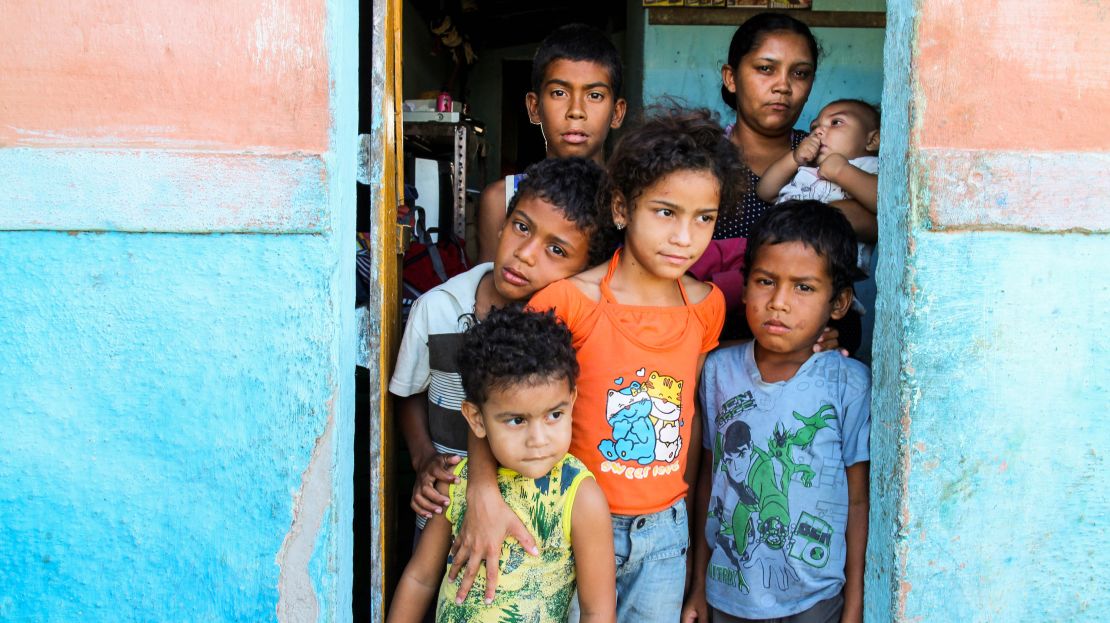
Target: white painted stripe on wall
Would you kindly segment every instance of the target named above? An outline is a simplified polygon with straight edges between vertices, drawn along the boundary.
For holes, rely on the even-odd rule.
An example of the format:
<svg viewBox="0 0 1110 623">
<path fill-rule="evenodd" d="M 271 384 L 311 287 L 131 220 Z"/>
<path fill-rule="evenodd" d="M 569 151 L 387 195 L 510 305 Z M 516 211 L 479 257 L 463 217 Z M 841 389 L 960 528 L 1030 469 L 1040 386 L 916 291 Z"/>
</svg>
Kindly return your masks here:
<svg viewBox="0 0 1110 623">
<path fill-rule="evenodd" d="M 1070 152 L 1027 152 L 945 149 L 922 149 L 910 166 L 919 170 L 926 189 L 929 230 L 1001 230 L 1059 232 L 1110 232 L 1110 174 L 1110 153 Z"/>
<path fill-rule="evenodd" d="M 0 148 L 0 230 L 120 231 L 129 232 L 216 233 L 324 233 L 329 225 L 323 213 L 328 200 L 326 185 L 327 169 L 323 156 L 310 154 L 270 155 L 243 153 L 181 151 Z"/>
</svg>

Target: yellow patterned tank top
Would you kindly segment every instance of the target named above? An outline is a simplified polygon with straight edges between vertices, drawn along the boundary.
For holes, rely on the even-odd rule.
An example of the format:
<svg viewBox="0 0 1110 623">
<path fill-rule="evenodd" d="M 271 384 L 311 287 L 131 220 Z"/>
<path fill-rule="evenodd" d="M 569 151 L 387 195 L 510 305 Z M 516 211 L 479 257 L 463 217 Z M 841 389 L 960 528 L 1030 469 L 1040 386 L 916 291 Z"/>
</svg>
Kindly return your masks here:
<svg viewBox="0 0 1110 623">
<path fill-rule="evenodd" d="M 454 599 L 459 583 L 450 581 L 445 572 L 438 595 L 436 617 L 437 623 L 463 623 L 565 622 L 567 618 L 570 601 L 575 589 L 575 563 L 571 546 L 571 512 L 578 487 L 583 479 L 594 477 L 579 460 L 568 453 L 546 476 L 536 479 L 527 478 L 512 470 L 501 468 L 497 474 L 501 495 L 536 539 L 541 555 L 532 557 L 511 537 L 503 546 L 499 562 L 499 579 L 494 602 L 488 605 L 483 603 L 486 588 L 484 567 L 480 571 L 464 603 L 456 604 Z M 450 486 L 450 502 L 446 517 L 452 527 L 452 536 L 456 538 L 466 511 L 466 490 L 468 479 L 468 462 L 464 458 L 454 469 L 461 482 Z"/>
</svg>

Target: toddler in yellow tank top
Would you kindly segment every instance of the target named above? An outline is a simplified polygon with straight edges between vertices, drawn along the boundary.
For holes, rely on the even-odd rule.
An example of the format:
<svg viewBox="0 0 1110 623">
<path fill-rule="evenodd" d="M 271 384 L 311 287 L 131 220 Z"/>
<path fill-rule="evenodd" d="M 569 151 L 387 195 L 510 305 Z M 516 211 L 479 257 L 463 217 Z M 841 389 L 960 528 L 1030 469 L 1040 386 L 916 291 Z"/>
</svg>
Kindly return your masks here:
<svg viewBox="0 0 1110 623">
<path fill-rule="evenodd" d="M 577 393 L 575 383 L 579 370 L 568 329 L 550 313 L 537 313 L 514 307 L 492 310 L 486 320 L 469 328 L 458 358 L 466 399 L 461 409 L 475 435 L 486 439 L 499 468 L 497 480 L 503 499 L 529 529 L 539 548 L 538 555 L 530 555 L 513 539 L 504 543 L 495 573 L 500 589 L 493 600 L 484 599 L 485 590 L 471 592 L 465 601 L 455 599 L 459 583 L 446 577 L 449 550 L 465 515 L 470 466 L 466 459 L 456 466 L 457 483 L 443 486 L 450 500 L 446 514 L 432 517 L 399 584 L 386 622 L 419 621 L 435 597 L 436 621 L 500 622 L 504 620 L 565 621 L 572 597 L 577 588 L 583 621 L 615 621 L 615 569 L 609 510 L 604 496 L 587 467 L 568 453 L 571 435 L 571 413 Z M 475 583 L 485 585 L 487 578 L 483 569 Z"/>
</svg>

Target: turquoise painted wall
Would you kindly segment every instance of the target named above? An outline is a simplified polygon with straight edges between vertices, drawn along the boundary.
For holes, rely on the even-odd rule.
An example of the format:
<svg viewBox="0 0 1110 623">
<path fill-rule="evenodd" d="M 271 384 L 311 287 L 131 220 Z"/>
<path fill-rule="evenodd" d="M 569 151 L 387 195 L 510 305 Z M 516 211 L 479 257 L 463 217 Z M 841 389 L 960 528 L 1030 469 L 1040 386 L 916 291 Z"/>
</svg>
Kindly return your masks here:
<svg viewBox="0 0 1110 623">
<path fill-rule="evenodd" d="M 646 24 L 643 48 L 643 101 L 647 104 L 664 95 L 676 96 L 695 106 L 705 106 L 717 111 L 725 123 L 733 121 L 736 113 L 727 109 L 720 96 L 720 67 L 726 63 L 729 44 L 736 28 L 732 26 L 665 26 Z M 824 51 L 812 93 L 799 121 L 799 127 L 805 130 L 824 104 L 839 98 L 850 97 L 879 102 L 882 90 L 883 71 L 882 66 L 884 31 L 880 29 L 814 28 L 813 31 Z M 841 0 L 826 8 L 830 10 L 883 10 L 882 0 Z"/>
<path fill-rule="evenodd" d="M 979 173 L 961 174 L 941 159 L 927 158 L 919 130 L 936 97 L 951 97 L 958 106 L 962 94 L 924 89 L 921 82 L 920 1 L 889 1 L 879 221 L 878 300 L 873 395 L 871 528 L 867 564 L 866 620 L 873 621 L 965 622 L 994 621 L 1105 621 L 1110 603 L 1110 585 L 1105 581 L 1110 554 L 1105 545 L 1110 499 L 1105 481 L 1110 433 L 1100 420 L 1107 404 L 1110 292 L 1104 273 L 1110 253 L 1106 228 L 1094 222 L 1069 224 L 1090 227 L 1091 233 L 1036 231 L 1036 223 L 999 228 L 989 224 L 947 227 L 931 218 L 935 200 L 925 191 L 927 179 L 974 179 Z M 1001 208 L 1031 218 L 1071 213 L 1072 193 L 1063 190 L 1084 182 L 1063 175 L 1051 203 L 999 206 L 980 193 L 957 190 L 944 198 L 946 212 L 959 215 L 958 223 L 974 223 Z M 1105 154 L 1039 153 L 1037 161 L 1064 173 L 1075 163 Z M 986 162 L 1034 157 L 1028 149 L 975 151 Z M 1047 27 L 1028 31 L 1020 47 L 1064 41 Z M 1005 74 L 1018 64 L 1001 54 L 979 59 L 982 67 Z M 996 175 L 994 192 L 1020 192 L 1027 180 Z M 995 107 L 1023 99 L 1023 91 L 997 85 Z M 935 11 L 930 16 L 933 33 L 944 33 L 946 17 Z"/>
<path fill-rule="evenodd" d="M 329 306 L 333 277 L 320 260 L 331 255 L 326 237 L 301 236 L 129 234 L 123 233 L 8 232 L 0 235 L 0 280 L 9 294 L 0 301 L 0 392 L 6 413 L 0 476 L 0 619 L 13 621 L 224 620 L 269 620 L 274 618 L 280 570 L 276 557 L 293 520 L 292 508 L 316 440 L 323 434 L 335 397 L 339 330 Z"/>
<path fill-rule="evenodd" d="M 909 312 L 910 289 L 905 282 L 910 247 L 902 242 L 908 233 L 910 192 L 908 155 L 911 118 L 910 68 L 913 56 L 913 12 L 911 7 L 892 2 L 888 13 L 885 48 L 886 70 L 882 104 L 887 113 L 883 115 L 880 151 L 879 239 L 886 242 L 877 246 L 874 279 L 880 292 L 876 297 L 872 369 L 871 486 L 868 549 L 865 570 L 865 621 L 901 621 L 904 614 L 900 604 L 903 589 L 904 554 L 910 542 L 905 526 L 906 491 L 908 487 L 902 457 L 909 443 L 909 417 L 902 405 L 913 393 L 902 384 L 905 353 L 902 349 L 903 323 Z"/>
<path fill-rule="evenodd" d="M 174 144 L 135 149 L 89 144 L 0 149 L 0 178 L 18 178 L 22 185 L 0 185 L 0 391 L 5 426 L 0 440 L 0 621 L 350 621 L 354 385 L 353 253 L 357 102 L 358 3 L 326 0 L 326 25 L 302 25 L 326 29 L 331 108 L 326 153 L 291 156 L 294 166 L 248 152 L 195 152 Z M 246 161 L 289 193 L 235 175 L 238 161 Z M 96 180 L 81 164 L 91 160 L 113 173 Z M 45 172 L 34 165 L 44 159 L 60 165 Z M 154 189 L 189 188 L 184 196 Z"/>
</svg>

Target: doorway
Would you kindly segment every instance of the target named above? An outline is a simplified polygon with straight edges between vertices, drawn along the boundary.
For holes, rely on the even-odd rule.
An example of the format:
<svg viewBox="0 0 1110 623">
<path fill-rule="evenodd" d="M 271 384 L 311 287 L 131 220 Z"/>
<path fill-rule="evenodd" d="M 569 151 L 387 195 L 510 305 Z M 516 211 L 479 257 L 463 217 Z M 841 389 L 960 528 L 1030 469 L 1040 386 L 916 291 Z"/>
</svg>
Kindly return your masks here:
<svg viewBox="0 0 1110 623">
<path fill-rule="evenodd" d="M 389 409 L 386 371 L 400 333 L 393 317 L 380 316 L 379 322 L 383 333 L 377 344 L 382 347 L 391 339 L 394 349 L 382 354 L 383 369 L 366 377 L 366 400 L 382 409 L 377 419 L 368 419 L 368 431 L 358 440 L 360 452 L 371 458 L 364 465 L 363 488 L 356 481 L 356 496 L 366 491 L 362 504 L 377 532 L 356 526 L 356 543 L 368 543 L 358 556 L 375 560 L 362 577 L 369 577 L 375 595 L 369 595 L 371 619 L 384 615 L 391 589 L 411 549 L 411 539 L 407 538 L 412 521 L 407 501 L 412 487 L 400 474 L 408 468 L 401 440 L 394 434 Z M 469 177 L 467 188 L 474 193 L 500 175 L 519 171 L 522 167 L 543 157 L 541 134 L 523 113 L 523 96 L 530 87 L 530 57 L 539 39 L 527 42 L 516 39 L 506 47 L 475 47 L 480 59 L 466 83 L 469 90 L 452 93 L 452 98 L 468 105 L 472 115 L 483 114 L 488 141 L 497 141 L 498 148 L 491 147 L 486 158 L 497 159 L 486 167 L 488 174 Z M 620 22 L 628 28 L 617 33 L 628 57 L 628 46 L 637 46 L 641 57 L 646 49 L 658 52 L 668 40 L 677 54 L 700 55 L 702 61 L 719 57 L 722 38 L 725 49 L 734 26 L 691 26 L 684 33 L 673 26 L 658 28 L 649 23 L 638 3 L 619 4 Z M 826 47 L 855 50 L 850 54 L 835 54 L 822 59 L 823 80 L 848 86 L 861 78 L 860 59 L 876 49 L 882 56 L 882 37 L 864 52 L 860 48 L 862 38 L 856 31 L 826 27 L 818 37 Z M 677 80 L 668 67 L 645 61 L 640 67 L 629 68 L 628 75 L 641 77 L 625 86 L 629 100 L 647 102 L 678 84 L 692 104 L 706 99 L 706 89 L 695 82 Z M 418 30 L 408 27 L 398 29 L 399 36 L 432 39 L 424 29 L 429 20 L 422 10 L 433 12 L 439 5 L 417 2 L 394 2 L 422 18 L 416 21 Z M 396 250 L 397 238 L 390 227 L 374 238 L 385 247 Z M 394 110 L 400 110 L 401 99 L 410 99 L 405 84 L 394 84 Z M 677 63 L 678 72 L 688 77 L 695 75 L 713 62 L 687 66 Z M 384 131 L 388 124 L 374 115 L 364 132 Z M 390 210 L 367 191 L 367 204 L 373 210 Z M 382 73 L 370 77 L 371 87 L 383 88 Z M 404 135 L 396 116 L 392 128 L 394 138 Z M 381 59 L 364 59 L 363 67 L 380 67 Z M 364 112 L 383 99 L 379 94 L 363 105 Z M 810 98 L 817 109 L 831 93 Z M 710 39 L 705 29 L 715 29 L 713 46 L 702 42 Z M 381 213 L 370 220 L 370 227 L 383 223 Z M 401 184 L 399 171 L 395 178 L 394 199 Z M 356 620 L 362 620 L 358 602 L 368 600 L 356 598 Z M 835 74 L 838 62 L 845 78 L 837 81 Z M 356 596 L 359 591 L 359 566 L 356 562 Z M 363 4 L 387 4 L 382 0 L 362 0 Z M 393 298 L 397 290 L 385 290 L 383 298 Z M 493 78 L 483 78 L 480 67 L 487 68 Z M 889 94 L 883 94 L 884 107 L 890 107 Z M 807 123 L 814 113 L 807 111 L 801 120 Z M 611 15 L 603 25 L 611 26 L 617 19 Z M 393 332 L 387 340 L 384 335 L 388 324 Z M 410 44 L 405 45 L 405 54 L 414 53 Z M 704 105 L 719 106 L 718 102 L 706 100 Z M 493 29 L 485 27 L 483 36 L 489 36 Z M 426 50 L 417 53 L 431 53 L 432 42 Z M 556 24 L 549 22 L 545 32 Z M 475 33 L 475 43 L 481 40 Z"/>
</svg>

